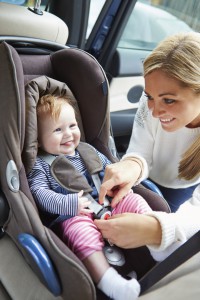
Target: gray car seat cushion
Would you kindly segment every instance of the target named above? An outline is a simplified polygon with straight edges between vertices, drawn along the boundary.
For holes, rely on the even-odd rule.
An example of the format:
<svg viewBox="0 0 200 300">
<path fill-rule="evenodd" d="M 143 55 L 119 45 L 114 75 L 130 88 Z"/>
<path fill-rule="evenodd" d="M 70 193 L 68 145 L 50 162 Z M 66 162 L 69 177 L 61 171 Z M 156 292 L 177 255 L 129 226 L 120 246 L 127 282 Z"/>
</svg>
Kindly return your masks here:
<svg viewBox="0 0 200 300">
<path fill-rule="evenodd" d="M 37 103 L 40 97 L 47 94 L 51 94 L 55 95 L 60 96 L 70 95 L 72 101 L 75 108 L 77 120 L 81 133 L 82 140 L 84 140 L 84 132 L 83 128 L 82 121 L 77 103 L 75 98 L 71 91 L 66 84 L 51 78 L 45 76 L 41 76 L 34 79 L 27 83 L 25 87 L 26 107 L 26 130 L 24 147 L 23 152 L 23 162 L 26 170 L 26 174 L 30 172 L 35 162 L 38 150 L 38 146 L 37 137 L 38 137 L 37 130 L 37 118 L 36 109 Z"/>
</svg>

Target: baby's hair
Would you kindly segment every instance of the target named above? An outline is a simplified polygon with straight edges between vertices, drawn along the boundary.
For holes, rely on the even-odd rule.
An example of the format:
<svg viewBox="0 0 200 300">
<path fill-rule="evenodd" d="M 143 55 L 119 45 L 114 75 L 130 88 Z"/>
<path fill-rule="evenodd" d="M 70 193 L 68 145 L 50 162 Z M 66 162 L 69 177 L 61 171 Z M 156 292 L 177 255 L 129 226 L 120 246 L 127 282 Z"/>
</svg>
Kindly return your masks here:
<svg viewBox="0 0 200 300">
<path fill-rule="evenodd" d="M 75 108 L 73 104 L 72 99 L 68 96 L 59 96 L 48 94 L 46 94 L 39 99 L 37 106 L 37 115 L 46 114 L 50 114 L 54 120 L 57 120 L 59 117 L 61 111 L 62 105 L 67 103 L 68 104 L 74 109 L 76 115 L 76 113 Z"/>
</svg>

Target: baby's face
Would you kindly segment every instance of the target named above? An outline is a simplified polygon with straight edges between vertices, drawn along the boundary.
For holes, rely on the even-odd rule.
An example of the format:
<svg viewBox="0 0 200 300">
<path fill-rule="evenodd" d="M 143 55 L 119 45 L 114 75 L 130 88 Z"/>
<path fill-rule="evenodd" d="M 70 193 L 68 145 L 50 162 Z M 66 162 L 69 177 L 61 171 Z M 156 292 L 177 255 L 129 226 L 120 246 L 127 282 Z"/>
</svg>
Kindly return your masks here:
<svg viewBox="0 0 200 300">
<path fill-rule="evenodd" d="M 75 113 L 73 108 L 67 103 L 62 105 L 61 111 L 60 115 L 56 121 L 52 117 L 52 116 L 48 114 L 44 114 L 40 116 L 38 123 L 38 134 L 39 146 L 48 153 L 57 155 L 61 154 L 70 155 L 74 155 L 76 147 L 77 147 L 80 141 L 80 131 L 75 117 Z"/>
</svg>

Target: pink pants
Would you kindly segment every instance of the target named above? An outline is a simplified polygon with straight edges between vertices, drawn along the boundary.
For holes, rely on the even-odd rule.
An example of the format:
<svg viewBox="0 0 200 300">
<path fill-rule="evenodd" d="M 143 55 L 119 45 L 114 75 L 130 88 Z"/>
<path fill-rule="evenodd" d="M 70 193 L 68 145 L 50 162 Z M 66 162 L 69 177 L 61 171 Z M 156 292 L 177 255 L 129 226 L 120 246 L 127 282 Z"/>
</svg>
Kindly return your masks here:
<svg viewBox="0 0 200 300">
<path fill-rule="evenodd" d="M 72 218 L 65 221 L 60 224 L 61 228 L 61 235 L 63 240 L 74 253 L 78 256 L 80 260 L 83 260 L 94 252 L 98 251 L 102 251 L 103 245 L 104 247 L 104 242 L 102 236 L 100 232 L 95 225 L 91 217 L 87 216 L 76 216 Z M 112 215 L 128 212 L 138 213 L 142 214 L 151 211 L 151 209 L 147 203 L 139 194 L 129 193 L 123 200 L 119 202 L 113 210 Z"/>
</svg>

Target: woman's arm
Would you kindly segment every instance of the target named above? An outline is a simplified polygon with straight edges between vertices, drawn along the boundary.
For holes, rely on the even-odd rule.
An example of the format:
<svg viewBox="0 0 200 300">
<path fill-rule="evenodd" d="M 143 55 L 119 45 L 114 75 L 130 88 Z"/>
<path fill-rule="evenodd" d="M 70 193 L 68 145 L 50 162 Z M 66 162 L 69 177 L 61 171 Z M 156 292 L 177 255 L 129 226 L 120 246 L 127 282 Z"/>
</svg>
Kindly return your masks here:
<svg viewBox="0 0 200 300">
<path fill-rule="evenodd" d="M 194 192 L 192 198 L 180 206 L 179 210 L 175 213 L 155 212 L 153 211 L 147 215 L 128 213 L 114 216 L 107 220 L 96 220 L 94 221 L 96 225 L 101 231 L 104 237 L 108 239 L 113 243 L 123 248 L 134 248 L 147 245 L 151 253 L 155 260 L 163 260 L 186 241 L 200 229 L 200 184 Z"/>
<path fill-rule="evenodd" d="M 159 221 L 154 217 L 145 215 L 130 213 L 125 213 L 120 215 L 116 215 L 112 217 L 107 220 L 93 220 L 102 233 L 103 237 L 110 240 L 114 244 L 120 247 L 125 248 L 135 248 L 149 244 L 160 245 L 161 241 L 162 233 L 161 227 Z"/>
<path fill-rule="evenodd" d="M 168 214 L 161 212 L 151 212 L 150 215 L 156 217 L 159 222 L 161 226 L 162 232 L 162 239 L 160 245 L 148 244 L 148 247 L 152 255 L 155 259 L 159 261 L 164 259 L 183 244 L 197 232 L 200 230 L 200 184 L 195 190 L 191 199 L 182 204 L 176 213 L 172 213 Z"/>
<path fill-rule="evenodd" d="M 157 124 L 149 112 L 146 99 L 143 94 L 140 100 L 139 107 L 136 114 L 133 126 L 132 134 L 129 146 L 127 153 L 120 162 L 111 165 L 106 168 L 103 183 L 100 189 L 99 198 L 99 202 L 102 203 L 106 194 L 113 197 L 112 204 L 113 207 L 125 196 L 132 186 L 139 183 L 144 179 L 148 177 L 148 170 L 151 165 L 152 161 L 153 150 L 154 144 L 155 129 Z"/>
</svg>

